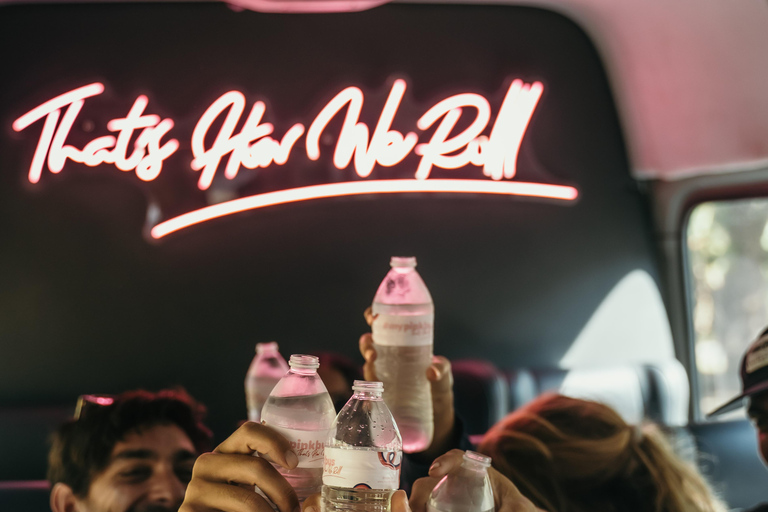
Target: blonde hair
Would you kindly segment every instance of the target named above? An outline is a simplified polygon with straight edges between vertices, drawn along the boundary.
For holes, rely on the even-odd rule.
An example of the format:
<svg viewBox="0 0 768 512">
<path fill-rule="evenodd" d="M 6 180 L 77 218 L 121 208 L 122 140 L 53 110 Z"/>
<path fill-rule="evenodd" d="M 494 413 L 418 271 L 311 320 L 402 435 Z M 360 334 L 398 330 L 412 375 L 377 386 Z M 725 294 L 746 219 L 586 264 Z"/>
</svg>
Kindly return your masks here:
<svg viewBox="0 0 768 512">
<path fill-rule="evenodd" d="M 694 465 L 678 457 L 657 426 L 650 424 L 641 428 L 628 425 L 613 409 L 600 403 L 552 394 L 546 394 L 510 414 L 489 430 L 478 447 L 479 451 L 492 457 L 494 467 L 506 476 L 530 499 L 539 507 L 549 512 L 723 512 L 727 509 L 715 496 Z"/>
</svg>

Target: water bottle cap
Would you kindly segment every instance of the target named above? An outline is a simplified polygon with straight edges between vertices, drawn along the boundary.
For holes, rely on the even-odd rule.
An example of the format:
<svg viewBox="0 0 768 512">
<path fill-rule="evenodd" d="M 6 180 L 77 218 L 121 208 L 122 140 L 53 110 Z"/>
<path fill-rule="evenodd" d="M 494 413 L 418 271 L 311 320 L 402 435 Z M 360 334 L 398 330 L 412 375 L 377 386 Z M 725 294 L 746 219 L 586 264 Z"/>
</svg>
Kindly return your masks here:
<svg viewBox="0 0 768 512">
<path fill-rule="evenodd" d="M 390 262 L 391 268 L 415 268 L 417 264 L 416 257 L 410 256 L 412 257 L 404 257 L 392 256 Z"/>
<path fill-rule="evenodd" d="M 260 354 L 264 352 L 278 352 L 278 343 L 273 341 L 272 342 L 256 343 L 256 352 Z"/>
<path fill-rule="evenodd" d="M 468 462 L 481 465 L 485 468 L 490 467 L 492 458 L 476 452 L 467 450 L 464 455 L 463 459 Z"/>
<path fill-rule="evenodd" d="M 319 359 L 317 356 L 300 354 L 291 354 L 289 361 L 290 368 L 313 369 L 317 369 L 319 366 Z"/>
<path fill-rule="evenodd" d="M 381 393 L 383 390 L 383 382 L 373 381 L 355 380 L 352 387 L 353 391 L 365 391 Z"/>
</svg>

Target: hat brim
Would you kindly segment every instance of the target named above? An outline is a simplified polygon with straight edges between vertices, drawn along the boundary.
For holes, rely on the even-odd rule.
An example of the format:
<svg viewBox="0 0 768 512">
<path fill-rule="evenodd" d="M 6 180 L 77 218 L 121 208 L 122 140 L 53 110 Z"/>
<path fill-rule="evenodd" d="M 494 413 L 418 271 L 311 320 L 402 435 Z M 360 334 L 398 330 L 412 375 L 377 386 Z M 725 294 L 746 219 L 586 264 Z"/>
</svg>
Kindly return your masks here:
<svg viewBox="0 0 768 512">
<path fill-rule="evenodd" d="M 707 418 L 709 418 L 735 410 L 742 406 L 744 399 L 760 393 L 768 391 L 768 381 L 753 386 L 745 391 L 740 395 L 734 398 L 728 402 L 722 405 L 713 411 L 707 414 Z"/>
</svg>

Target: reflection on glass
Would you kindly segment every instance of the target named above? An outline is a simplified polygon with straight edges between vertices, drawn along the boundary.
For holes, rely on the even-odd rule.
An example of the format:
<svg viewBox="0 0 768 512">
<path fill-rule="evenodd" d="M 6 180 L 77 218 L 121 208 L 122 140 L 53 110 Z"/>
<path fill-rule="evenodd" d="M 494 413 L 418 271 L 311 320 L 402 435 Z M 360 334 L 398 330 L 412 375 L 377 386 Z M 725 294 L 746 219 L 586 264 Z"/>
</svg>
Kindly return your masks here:
<svg viewBox="0 0 768 512">
<path fill-rule="evenodd" d="M 698 375 L 700 407 L 705 414 L 740 391 L 738 372 L 741 355 L 748 345 L 768 323 L 768 199 L 753 199 L 703 203 L 692 211 L 687 227 L 688 269 L 691 286 L 695 343 L 695 358 Z"/>
</svg>

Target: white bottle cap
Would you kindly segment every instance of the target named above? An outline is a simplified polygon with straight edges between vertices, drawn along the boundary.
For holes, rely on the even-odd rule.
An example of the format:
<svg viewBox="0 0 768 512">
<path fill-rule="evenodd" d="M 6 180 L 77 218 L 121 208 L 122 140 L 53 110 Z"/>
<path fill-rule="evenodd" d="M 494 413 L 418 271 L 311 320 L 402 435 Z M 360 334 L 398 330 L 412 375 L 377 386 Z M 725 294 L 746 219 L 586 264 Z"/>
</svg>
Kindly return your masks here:
<svg viewBox="0 0 768 512">
<path fill-rule="evenodd" d="M 417 264 L 416 257 L 410 256 L 412 257 L 404 257 L 392 256 L 390 262 L 391 267 L 396 268 L 401 267 L 399 268 L 406 267 L 415 268 Z"/>
</svg>

